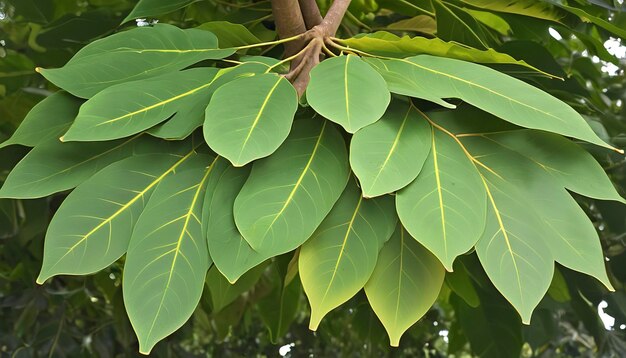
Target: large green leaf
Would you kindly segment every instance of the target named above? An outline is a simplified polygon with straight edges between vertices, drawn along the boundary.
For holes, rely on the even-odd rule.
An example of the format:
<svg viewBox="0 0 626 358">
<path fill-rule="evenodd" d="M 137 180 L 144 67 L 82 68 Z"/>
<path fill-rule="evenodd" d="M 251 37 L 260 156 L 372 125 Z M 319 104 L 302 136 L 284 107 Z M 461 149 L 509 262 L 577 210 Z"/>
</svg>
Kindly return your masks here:
<svg viewBox="0 0 626 358">
<path fill-rule="evenodd" d="M 205 120 L 205 111 L 210 98 L 215 91 L 223 85 L 238 78 L 266 72 L 270 65 L 259 62 L 247 62 L 236 66 L 222 69 L 217 74 L 215 78 L 211 80 L 211 84 L 207 89 L 207 97 L 200 101 L 194 101 L 193 108 L 183 108 L 184 113 L 196 113 L 192 116 L 184 115 L 176 115 L 164 122 L 150 129 L 148 133 L 154 136 L 167 139 L 181 139 L 186 137 L 203 124 Z"/>
<path fill-rule="evenodd" d="M 464 142 L 469 148 L 473 155 L 480 158 L 483 163 L 521 192 L 531 205 L 525 210 L 535 212 L 544 224 L 540 226 L 543 240 L 549 248 L 555 260 L 567 267 L 594 276 L 612 290 L 604 265 L 604 260 L 599 238 L 593 225 L 586 215 L 571 196 L 566 192 L 559 181 L 559 177 L 550 177 L 544 168 L 514 152 L 502 147 L 498 143 L 487 139 L 491 137 L 472 136 L 464 138 Z M 522 136 L 515 138 L 514 132 L 504 132 L 495 136 L 510 136 L 517 139 L 530 137 L 522 132 Z M 556 139 L 551 136 L 542 137 L 547 140 Z M 566 157 L 567 152 L 562 152 L 559 156 Z M 532 142 L 528 142 L 527 146 L 532 146 Z M 610 182 L 605 184 L 612 188 Z M 563 171 L 561 175 L 567 174 Z"/>
<path fill-rule="evenodd" d="M 211 32 L 195 29 L 182 30 L 174 26 L 165 24 L 158 24 L 153 27 L 142 27 L 119 33 L 93 42 L 80 50 L 64 67 L 57 69 L 36 69 L 48 80 L 78 97 L 89 98 L 105 88 L 113 85 L 160 75 L 183 69 L 202 60 L 224 58 L 235 51 L 217 49 L 217 39 Z"/>
<path fill-rule="evenodd" d="M 534 210 L 529 210 L 531 205 L 520 190 L 514 185 L 485 169 L 482 174 L 488 197 L 488 210 L 485 230 L 482 237 L 476 245 L 477 254 L 487 274 L 495 286 L 516 309 L 520 314 L 524 323 L 528 324 L 534 309 L 546 293 L 551 281 L 554 265 L 552 253 L 545 242 L 550 236 L 545 224 Z"/>
<path fill-rule="evenodd" d="M 73 188 L 80 184 L 108 165 L 132 155 L 137 154 L 177 153 L 189 147 L 189 143 L 171 145 L 162 141 L 144 136 L 137 136 L 132 138 L 108 142 L 92 143 L 61 143 L 56 138 L 40 144 L 32 150 L 14 167 L 0 191 L 0 197 L 27 199 L 43 197 L 65 190 Z"/>
<path fill-rule="evenodd" d="M 74 190 L 65 200 L 56 213 L 49 226 L 45 240 L 43 265 L 37 281 L 40 284 L 53 275 L 64 274 L 82 275 L 97 272 L 114 262 L 125 253 L 135 224 L 154 188 L 169 174 L 195 154 L 192 150 L 187 155 L 163 154 L 133 156 L 106 167 Z"/>
<path fill-rule="evenodd" d="M 308 103 L 321 115 L 339 124 L 348 132 L 353 133 L 362 128 L 377 121 L 384 113 L 390 101 L 390 95 L 385 82 L 383 78 L 357 56 L 353 55 L 333 57 L 314 67 L 310 74 L 311 78 L 306 94 Z"/>
<path fill-rule="evenodd" d="M 187 121 L 195 123 L 201 122 L 203 117 L 203 109 L 208 103 L 213 91 L 211 87 L 218 74 L 218 70 L 214 68 L 196 68 L 147 79 L 111 86 L 98 93 L 81 106 L 79 113 L 70 129 L 62 136 L 62 141 L 99 141 L 123 138 L 140 132 L 150 128 L 170 118 L 182 117 Z"/>
<path fill-rule="evenodd" d="M 216 153 L 228 159 L 236 166 L 242 166 L 252 161 L 269 155 L 274 152 L 288 136 L 298 104 L 297 94 L 294 88 L 284 77 L 271 73 L 267 73 L 250 77 L 240 78 L 222 86 L 214 94 L 206 110 L 206 119 L 203 127 L 205 140 Z"/>
<path fill-rule="evenodd" d="M 129 245 L 124 270 L 123 284 L 124 302 L 128 315 L 139 340 L 140 352 L 148 355 L 156 343 L 182 326 L 189 318 L 198 304 L 204 287 L 205 277 L 211 263 L 208 251 L 202 236 L 201 215 L 206 184 L 216 159 L 212 159 L 207 155 L 194 155 L 192 159 L 183 164 L 174 173 L 164 178 L 153 192 L 135 226 Z"/>
<path fill-rule="evenodd" d="M 221 273 L 231 283 L 235 283 L 241 276 L 267 259 L 272 255 L 263 255 L 252 249 L 246 240 L 242 237 L 237 228 L 234 220 L 233 209 L 234 202 L 250 173 L 250 166 L 239 168 L 232 167 L 224 158 L 215 163 L 214 174 L 209 179 L 208 188 L 204 202 L 203 217 L 208 245 L 214 264 Z"/>
<path fill-rule="evenodd" d="M 396 204 L 399 217 L 408 232 L 419 242 L 435 254 L 450 272 L 456 257 L 470 250 L 480 238 L 484 229 L 486 214 L 486 193 L 481 179 L 474 165 L 456 141 L 446 134 L 433 128 L 431 151 L 417 179 L 397 194 Z"/>
<path fill-rule="evenodd" d="M 397 93 L 412 95 L 423 99 L 456 97 L 512 123 L 529 128 L 540 129 L 584 140 L 608 148 L 614 149 L 597 136 L 578 113 L 565 103 L 531 85 L 499 72 L 483 66 L 453 59 L 422 55 L 400 60 L 367 60 L 380 71 L 388 82 L 390 90 Z M 420 95 L 427 92 L 427 96 Z"/>
<path fill-rule="evenodd" d="M 396 35 L 382 31 L 339 41 L 342 43 L 358 50 L 382 56 L 401 57 L 423 54 L 452 58 L 472 62 L 491 64 L 507 64 L 523 66 L 538 72 L 543 72 L 523 61 L 517 60 L 509 55 L 504 53 L 500 53 L 490 48 L 486 50 L 480 50 L 469 47 L 453 42 L 447 42 L 439 38 L 435 38 L 431 39 L 418 36 L 414 37 L 404 36 L 400 37 Z"/>
<path fill-rule="evenodd" d="M 393 236 L 385 245 L 381 251 L 373 273 L 371 277 L 365 286 L 365 292 L 372 308 L 383 324 L 390 338 L 391 345 L 397 347 L 404 332 L 426 314 L 437 298 L 444 281 L 445 270 L 436 257 L 423 247 L 405 231 L 401 224 L 398 224 Z"/>
<path fill-rule="evenodd" d="M 373 197 L 393 192 L 402 188 L 410 183 L 417 177 L 430 150 L 431 144 L 431 131 L 427 122 L 423 120 L 411 105 L 392 103 L 381 120 L 356 132 L 350 143 L 350 160 L 351 168 L 359 179 L 364 197 Z"/>
<path fill-rule="evenodd" d="M 154 17 L 155 16 L 169 13 L 184 7 L 199 0 L 140 0 L 135 6 L 127 17 L 123 21 L 123 23 L 136 18 Z"/>
<path fill-rule="evenodd" d="M 284 143 L 272 156 L 256 162 L 249 177 L 235 201 L 234 206 L 235 221 L 242 235 L 255 251 L 261 254 L 274 256 L 294 249 L 308 239 L 330 210 L 339 197 L 349 179 L 349 170 L 345 142 L 335 127 L 327 121 L 316 118 L 295 121 L 291 134 Z"/>
<path fill-rule="evenodd" d="M 347 301 L 361 290 L 370 277 L 376 265 L 379 250 L 392 234 L 398 221 L 393 209 L 393 198 L 389 196 L 364 200 L 359 189 L 354 181 L 350 181 L 341 197 L 310 239 L 302 245 L 299 260 L 300 277 L 311 306 L 310 329 L 316 330 L 323 317 L 332 310 Z"/>
<path fill-rule="evenodd" d="M 76 116 L 79 108 L 82 102 L 76 98 L 64 92 L 57 92 L 44 99 L 39 103 L 29 112 L 13 135 L 9 139 L 4 142 L 0 143 L 0 148 L 16 144 L 32 147 L 34 147 L 43 142 L 58 138 L 70 125 Z"/>
<path fill-rule="evenodd" d="M 568 189 L 585 196 L 603 200 L 625 201 L 618 193 L 605 172 L 597 161 L 586 151 L 578 145 L 560 135 L 531 130 L 516 130 L 496 133 L 476 133 L 487 139 L 497 143 L 504 148 L 515 151 L 532 161 L 551 175 L 562 185 Z"/>
</svg>

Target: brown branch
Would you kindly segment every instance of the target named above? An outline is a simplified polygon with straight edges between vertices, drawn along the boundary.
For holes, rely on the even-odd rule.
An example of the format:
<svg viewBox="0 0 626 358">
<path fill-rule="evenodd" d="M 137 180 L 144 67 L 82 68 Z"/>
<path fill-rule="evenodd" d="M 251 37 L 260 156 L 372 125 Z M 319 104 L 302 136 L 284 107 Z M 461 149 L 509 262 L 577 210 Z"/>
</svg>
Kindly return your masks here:
<svg viewBox="0 0 626 358">
<path fill-rule="evenodd" d="M 350 4 L 351 0 L 334 0 L 331 6 L 320 25 L 325 28 L 325 36 L 334 37 Z"/>
<path fill-rule="evenodd" d="M 316 0 L 298 0 L 300 7 L 304 20 L 307 29 L 310 29 L 320 24 L 323 19 L 320 13 L 319 7 L 318 6 Z"/>
<path fill-rule="evenodd" d="M 280 38 L 287 38 L 299 35 L 306 32 L 306 28 L 300 7 L 298 1 L 292 0 L 272 0 L 271 2 L 273 15 L 277 30 Z M 285 55 L 290 56 L 298 52 L 304 46 L 304 41 L 300 40 L 285 42 Z"/>
</svg>

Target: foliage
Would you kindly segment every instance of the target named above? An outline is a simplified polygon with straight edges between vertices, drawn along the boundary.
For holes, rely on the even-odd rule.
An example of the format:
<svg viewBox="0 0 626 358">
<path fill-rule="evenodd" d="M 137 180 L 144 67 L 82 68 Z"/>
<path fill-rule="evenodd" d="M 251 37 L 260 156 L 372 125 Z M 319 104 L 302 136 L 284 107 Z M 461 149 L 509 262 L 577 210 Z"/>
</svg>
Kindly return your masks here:
<svg viewBox="0 0 626 358">
<path fill-rule="evenodd" d="M 626 15 L 618 2 L 460 1 L 317 1 L 327 21 L 304 10 L 314 2 L 299 0 L 300 31 L 292 32 L 280 20 L 280 1 L 166 1 L 156 0 L 22 1 L 0 2 L 4 33 L 0 67 L 0 163 L 0 265 L 1 350 L 20 355 L 141 354 L 172 355 L 247 355 L 274 350 L 272 344 L 297 343 L 294 352 L 327 355 L 370 354 L 472 354 L 485 357 L 619 355 L 626 343 L 621 325 L 626 323 L 624 218 L 626 118 L 623 68 L 612 77 L 601 71 L 600 60 L 624 68 L 624 62 L 603 48 L 609 38 L 625 38 Z M 600 301 L 606 301 L 617 328 L 606 331 L 595 311 Z M 549 35 L 548 28 L 564 35 L 560 41 Z"/>
</svg>

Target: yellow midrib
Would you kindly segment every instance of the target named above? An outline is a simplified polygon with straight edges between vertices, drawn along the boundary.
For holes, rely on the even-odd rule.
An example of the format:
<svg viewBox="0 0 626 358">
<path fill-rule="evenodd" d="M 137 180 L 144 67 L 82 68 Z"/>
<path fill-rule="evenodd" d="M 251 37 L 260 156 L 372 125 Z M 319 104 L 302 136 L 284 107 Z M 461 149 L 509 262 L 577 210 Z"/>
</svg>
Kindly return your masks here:
<svg viewBox="0 0 626 358">
<path fill-rule="evenodd" d="M 181 232 L 176 244 L 176 248 L 174 250 L 174 255 L 169 272 L 168 279 L 164 288 L 162 297 L 150 328 L 147 334 L 146 339 L 148 340 L 152 332 L 161 310 L 163 306 L 163 303 L 171 282 L 178 256 L 181 251 L 180 248 L 190 220 L 192 218 L 195 207 L 199 197 L 204 187 L 204 185 L 212 170 L 216 161 L 221 157 L 217 156 L 209 166 L 206 171 L 195 192 L 188 211 L 186 215 L 185 221 L 182 227 Z"/>
<path fill-rule="evenodd" d="M 344 254 L 346 245 L 354 224 L 354 222 L 359 211 L 363 198 L 359 194 L 359 199 L 355 209 L 348 224 L 346 232 L 344 236 L 341 248 L 333 270 L 333 272 L 330 280 L 323 296 L 319 305 L 323 304 L 329 292 L 338 271 L 338 268 Z"/>
<path fill-rule="evenodd" d="M 276 83 L 272 87 L 265 98 L 260 108 L 258 113 L 253 122 L 242 145 L 237 161 L 239 161 L 244 152 L 246 146 L 250 138 L 260 119 L 263 114 L 268 103 L 271 97 L 280 83 L 283 77 L 278 76 Z"/>
<path fill-rule="evenodd" d="M 315 156 L 319 147 L 324 134 L 325 129 L 327 121 L 323 121 L 322 127 L 318 138 L 316 142 L 310 157 L 306 165 L 290 193 L 287 199 L 266 230 L 262 237 L 261 242 L 259 245 L 260 246 L 265 239 L 268 233 L 271 229 L 278 219 L 284 212 L 293 199 L 304 178 L 304 177 L 309 170 Z"/>
<path fill-rule="evenodd" d="M 429 72 L 446 77 L 450 78 L 457 81 L 462 82 L 471 86 L 476 87 L 506 99 L 510 101 L 531 109 L 538 112 L 550 117 L 554 118 L 560 122 L 564 122 L 561 118 L 537 108 L 500 93 L 492 90 L 491 89 L 481 85 L 464 79 L 447 73 L 435 70 L 413 62 L 405 59 L 398 59 L 398 61 L 414 66 Z"/>
<path fill-rule="evenodd" d="M 103 221 L 94 228 L 84 235 L 80 240 L 70 247 L 66 253 L 51 267 L 51 269 L 59 263 L 77 247 L 88 239 L 92 235 L 114 219 L 119 215 L 126 210 L 131 206 L 151 189 L 156 185 L 166 176 L 177 168 L 181 164 L 191 156 L 195 153 L 195 149 L 194 149 L 178 161 L 171 167 L 165 172 L 151 183 L 143 190 L 141 191 L 126 204 L 121 207 L 112 215 L 108 218 Z"/>
<path fill-rule="evenodd" d="M 138 114 L 147 112 L 151 110 L 162 106 L 193 94 L 213 84 L 220 76 L 216 74 L 216 75 L 210 82 L 197 87 L 183 93 L 162 101 L 149 106 L 106 121 L 97 124 L 96 127 L 116 122 L 123 119 L 127 118 L 132 117 Z"/>
<path fill-rule="evenodd" d="M 348 55 L 347 57 L 346 55 L 346 60 L 344 70 L 344 91 L 346 107 L 346 111 L 347 127 L 351 129 L 350 108 L 349 100 L 348 79 L 348 65 L 350 57 L 350 55 Z"/>
<path fill-rule="evenodd" d="M 436 147 L 436 142 L 435 138 L 434 127 L 431 127 L 432 135 L 432 148 L 434 167 L 435 176 L 437 188 L 439 203 L 441 219 L 442 230 L 444 249 L 444 254 L 447 261 L 448 258 L 448 252 L 447 237 L 445 219 L 445 211 L 443 201 L 442 189 L 438 161 L 438 155 Z"/>
<path fill-rule="evenodd" d="M 405 115 L 402 122 L 397 134 L 395 137 L 389 152 L 375 177 L 370 186 L 370 190 L 373 189 L 381 174 L 384 170 L 388 163 L 391 157 L 395 151 L 398 144 L 403 131 L 410 112 L 413 107 L 409 107 L 409 109 Z"/>
</svg>

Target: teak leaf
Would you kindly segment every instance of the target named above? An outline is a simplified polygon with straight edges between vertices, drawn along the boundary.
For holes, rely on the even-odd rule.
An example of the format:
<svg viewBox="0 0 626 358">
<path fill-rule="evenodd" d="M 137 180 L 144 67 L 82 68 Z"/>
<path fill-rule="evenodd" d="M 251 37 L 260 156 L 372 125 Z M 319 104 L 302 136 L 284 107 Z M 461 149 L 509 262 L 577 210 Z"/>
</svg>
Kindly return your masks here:
<svg viewBox="0 0 626 358">
<path fill-rule="evenodd" d="M 237 228 L 234 220 L 233 207 L 236 198 L 248 177 L 250 172 L 250 167 L 236 168 L 231 166 L 227 159 L 221 159 L 215 164 L 214 173 L 209 179 L 207 186 L 206 196 L 204 201 L 203 220 L 208 247 L 216 267 L 231 283 L 235 283 L 241 276 L 267 259 L 271 257 L 270 255 L 263 255 L 252 249 L 246 240 L 242 237 Z"/>
<path fill-rule="evenodd" d="M 607 148 L 614 149 L 595 134 L 580 114 L 563 102 L 531 85 L 484 66 L 448 58 L 421 55 L 404 59 L 380 60 L 368 60 L 386 79 L 392 92 L 420 97 L 427 100 L 456 97 L 512 123 L 525 127 L 544 130 L 580 139 Z"/>
<path fill-rule="evenodd" d="M 183 163 L 196 154 L 192 151 L 185 156 L 170 154 L 134 156 L 110 165 L 76 188 L 63 203 L 52 220 L 46 234 L 43 265 L 37 282 L 41 284 L 49 277 L 60 274 L 82 275 L 96 272 L 110 265 L 125 253 L 136 222 L 153 190 L 167 175 L 172 173 Z"/>
<path fill-rule="evenodd" d="M 299 271 L 303 286 L 311 305 L 310 329 L 316 330 L 323 317 L 329 312 L 351 298 L 363 287 L 370 277 L 376 264 L 379 250 L 392 234 L 398 221 L 393 210 L 393 199 L 390 195 L 372 199 L 364 199 L 354 181 L 350 181 L 341 197 L 310 239 L 302 245 L 299 258 Z"/>
<path fill-rule="evenodd" d="M 195 155 L 175 172 L 163 179 L 150 197 L 143 212 L 137 221 L 129 245 L 124 270 L 123 286 L 124 302 L 128 315 L 139 340 L 140 352 L 148 355 L 156 343 L 182 326 L 189 318 L 197 306 L 204 288 L 205 277 L 211 263 L 207 248 L 203 240 L 201 222 L 202 203 L 207 180 L 211 173 L 216 160 L 207 155 Z"/>
<path fill-rule="evenodd" d="M 373 274 L 365 286 L 365 292 L 372 308 L 385 327 L 390 338 L 391 345 L 397 347 L 404 332 L 419 320 L 430 308 L 437 298 L 444 281 L 445 270 L 436 257 L 423 247 L 405 231 L 401 224 L 398 224 L 396 230 L 391 238 L 382 249 L 375 267 Z"/>
<path fill-rule="evenodd" d="M 298 104 L 297 94 L 293 86 L 283 77 L 276 74 L 268 73 L 249 77 L 239 78 L 220 87 L 213 96 L 206 110 L 206 118 L 203 129 L 206 142 L 215 152 L 231 161 L 236 166 L 242 166 L 252 161 L 272 154 L 288 136 Z"/>
<path fill-rule="evenodd" d="M 274 256 L 294 249 L 308 239 L 332 208 L 346 185 L 349 177 L 348 160 L 344 140 L 334 126 L 327 121 L 317 118 L 295 121 L 291 134 L 280 148 L 270 157 L 255 162 L 250 175 L 236 199 L 234 205 L 235 221 L 240 232 L 253 249 L 261 254 Z"/>
<path fill-rule="evenodd" d="M 385 82 L 381 76 L 356 55 L 348 55 L 331 58 L 317 65 L 311 72 L 311 80 L 308 86 L 306 94 L 308 102 L 315 111 L 334 122 L 340 124 L 346 131 L 353 133 L 361 128 L 373 123 L 380 119 L 390 102 L 390 95 Z"/>
<path fill-rule="evenodd" d="M 219 73 L 216 68 L 196 68 L 147 79 L 125 83 L 108 87 L 91 98 L 82 106 L 73 124 L 61 139 L 65 141 L 101 141 L 122 138 L 135 134 L 150 128 L 170 118 L 183 117 L 186 121 L 201 122 L 203 117 L 203 109 L 208 103 L 212 93 L 211 86 Z"/>
<path fill-rule="evenodd" d="M 393 103 L 379 121 L 361 129 L 354 134 L 350 144 L 350 163 L 352 169 L 359 180 L 365 197 L 374 197 L 393 192 L 404 187 L 413 181 L 418 175 L 431 147 L 431 131 L 428 123 L 421 118 L 416 110 L 410 105 L 398 103 Z"/>
<path fill-rule="evenodd" d="M 52 83 L 78 97 L 89 98 L 105 88 L 121 83 L 148 78 L 180 70 L 205 59 L 218 59 L 231 55 L 235 50 L 217 49 L 217 39 L 211 32 L 195 29 L 183 30 L 171 25 L 158 24 L 153 27 L 141 27 L 109 36 L 91 43 L 83 48 L 62 68 L 54 69 L 44 69 L 40 68 L 36 70 Z"/>
</svg>

